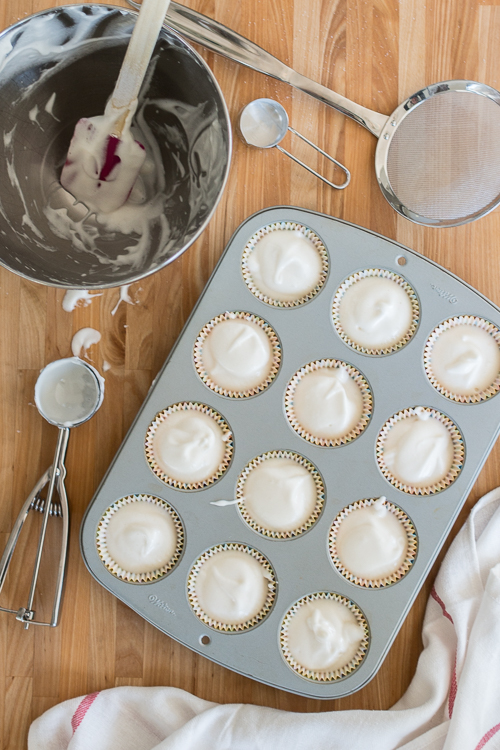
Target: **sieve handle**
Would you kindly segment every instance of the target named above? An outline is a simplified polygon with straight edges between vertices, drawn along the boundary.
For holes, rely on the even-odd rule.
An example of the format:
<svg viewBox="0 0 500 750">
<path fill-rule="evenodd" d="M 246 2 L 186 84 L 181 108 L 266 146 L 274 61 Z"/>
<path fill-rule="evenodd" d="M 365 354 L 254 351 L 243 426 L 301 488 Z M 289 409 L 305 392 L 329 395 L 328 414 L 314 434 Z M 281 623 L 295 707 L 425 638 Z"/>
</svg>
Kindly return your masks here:
<svg viewBox="0 0 500 750">
<path fill-rule="evenodd" d="M 388 117 L 359 105 L 316 82 L 296 72 L 259 46 L 220 23 L 200 13 L 175 2 L 171 2 L 166 18 L 166 23 L 186 38 L 236 62 L 288 84 L 301 91 L 310 95 L 354 120 L 371 132 L 374 136 L 379 137 Z M 126 0 L 134 8 L 140 8 L 140 4 L 134 0 Z"/>
</svg>

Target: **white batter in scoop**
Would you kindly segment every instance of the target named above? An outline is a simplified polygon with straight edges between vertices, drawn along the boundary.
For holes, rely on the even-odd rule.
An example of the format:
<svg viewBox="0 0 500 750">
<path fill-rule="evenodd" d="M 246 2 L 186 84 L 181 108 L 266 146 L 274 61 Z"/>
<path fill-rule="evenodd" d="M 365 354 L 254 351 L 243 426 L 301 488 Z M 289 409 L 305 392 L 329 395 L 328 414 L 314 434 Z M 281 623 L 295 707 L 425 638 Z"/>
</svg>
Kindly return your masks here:
<svg viewBox="0 0 500 750">
<path fill-rule="evenodd" d="M 499 347 L 492 335 L 482 328 L 473 325 L 464 324 L 451 327 L 441 332 L 435 341 L 430 354 L 430 365 L 433 374 L 439 384 L 453 394 L 460 396 L 471 396 L 484 390 L 494 383 L 500 372 L 500 352 Z"/>
<path fill-rule="evenodd" d="M 225 443 L 222 429 L 212 417 L 202 412 L 194 410 L 175 411 L 168 415 L 167 419 L 159 424 L 154 434 L 152 442 L 154 457 L 159 467 L 172 479 L 188 482 L 196 482 L 204 480 L 214 475 L 225 457 Z"/>
<path fill-rule="evenodd" d="M 301 527 L 309 519 L 315 508 L 317 497 L 316 485 L 311 474 L 306 468 L 290 458 L 272 457 L 253 467 L 246 479 L 243 488 L 243 503 L 247 512 L 257 524 L 272 531 L 292 531 Z"/>
<path fill-rule="evenodd" d="M 429 487 L 443 480 L 448 474 L 452 466 L 454 455 L 452 437 L 447 427 L 438 419 L 422 408 L 417 414 L 403 418 L 392 426 L 388 432 L 383 445 L 383 459 L 387 467 L 394 477 L 404 484 L 418 488 Z"/>
<path fill-rule="evenodd" d="M 195 590 L 199 604 L 204 613 L 216 621 L 230 625 L 241 625 L 255 617 L 262 611 L 268 595 L 268 573 L 258 560 L 247 553 L 237 550 L 222 550 L 207 558 L 201 567 L 196 577 Z"/>
<path fill-rule="evenodd" d="M 137 574 L 152 572 L 161 568 L 169 563 L 175 552 L 177 545 L 177 534 L 173 518 L 167 510 L 155 504 L 139 500 L 124 505 L 111 515 L 106 530 L 106 545 L 108 553 L 112 560 L 126 572 Z"/>
<path fill-rule="evenodd" d="M 93 414 L 102 397 L 104 383 L 97 371 L 88 369 L 77 357 L 55 361 L 42 370 L 35 386 L 35 402 L 42 415 L 53 423 L 70 427 L 86 420 Z"/>
<path fill-rule="evenodd" d="M 343 367 L 336 368 L 323 368 L 306 373 L 298 382 L 294 392 L 293 409 L 299 424 L 315 437 L 329 439 L 341 438 L 346 436 L 358 425 L 363 413 L 363 398 L 361 390 L 355 381 Z"/>
<path fill-rule="evenodd" d="M 328 672 L 347 666 L 358 652 L 364 636 L 364 630 L 348 607 L 337 601 L 329 599 L 319 599 L 304 603 L 289 621 L 287 642 L 290 653 L 297 663 L 306 669 L 318 672 Z"/>
<path fill-rule="evenodd" d="M 266 234 L 258 240 L 248 258 L 247 264 L 254 283 L 260 292 L 272 299 L 285 302 L 297 301 L 312 291 L 320 281 L 322 272 L 322 259 L 314 244 L 298 230 L 276 230 Z"/>
<path fill-rule="evenodd" d="M 338 528 L 336 538 L 336 550 L 340 561 L 349 572 L 362 579 L 374 580 L 392 575 L 400 568 L 406 557 L 408 546 L 408 538 L 403 524 L 387 506 L 385 497 L 380 497 L 371 506 L 356 508 L 348 513 L 342 520 Z"/>
<path fill-rule="evenodd" d="M 273 360 L 273 349 L 269 338 L 260 326 L 253 321 L 237 318 L 223 320 L 217 323 L 207 336 L 203 344 L 202 353 L 203 366 L 208 376 L 217 386 L 234 391 L 246 391 L 264 384 L 271 371 Z"/>
<path fill-rule="evenodd" d="M 406 291 L 394 280 L 377 276 L 370 276 L 358 280 L 345 290 L 339 305 L 339 321 L 347 337 L 356 345 L 369 349 L 384 349 L 398 344 L 407 334 L 412 324 L 413 314 L 411 301 Z"/>
</svg>

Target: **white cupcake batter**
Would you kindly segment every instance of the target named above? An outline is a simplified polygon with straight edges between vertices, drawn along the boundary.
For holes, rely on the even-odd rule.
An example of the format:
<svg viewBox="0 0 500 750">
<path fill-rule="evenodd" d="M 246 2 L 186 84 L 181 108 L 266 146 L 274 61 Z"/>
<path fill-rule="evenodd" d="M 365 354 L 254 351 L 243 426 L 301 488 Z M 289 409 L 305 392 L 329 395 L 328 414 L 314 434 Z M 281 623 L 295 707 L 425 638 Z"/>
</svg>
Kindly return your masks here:
<svg viewBox="0 0 500 750">
<path fill-rule="evenodd" d="M 322 259 L 314 244 L 298 230 L 276 230 L 270 232 L 259 239 L 248 258 L 247 264 L 254 283 L 260 292 L 272 299 L 285 302 L 299 300 L 313 290 L 320 280 L 322 272 Z"/>
<path fill-rule="evenodd" d="M 440 385 L 455 395 L 464 396 L 470 396 L 487 388 L 493 384 L 500 371 L 500 351 L 497 343 L 491 334 L 477 326 L 462 324 L 448 329 L 441 332 L 434 343 L 430 357 L 430 363 L 433 375 Z"/>
<path fill-rule="evenodd" d="M 121 506 L 110 518 L 105 534 L 107 550 L 112 560 L 126 572 L 138 574 L 152 572 L 166 565 L 172 558 L 175 552 L 177 544 L 177 534 L 173 519 L 169 512 L 158 505 L 144 501 L 139 500 Z"/>
<path fill-rule="evenodd" d="M 211 380 L 220 387 L 235 391 L 246 391 L 264 383 L 269 375 L 272 367 L 273 357 L 273 348 L 267 335 L 260 326 L 252 321 L 234 317 L 223 320 L 216 324 L 207 336 L 203 344 L 202 353 L 202 360 L 204 369 Z"/>
<path fill-rule="evenodd" d="M 355 381 L 343 367 L 335 368 L 316 369 L 304 375 L 297 384 L 294 394 L 293 407 L 295 415 L 300 425 L 312 435 L 319 438 L 332 439 L 341 438 L 347 435 L 358 423 L 363 413 L 363 399 L 361 390 Z"/>
<path fill-rule="evenodd" d="M 225 443 L 222 429 L 212 417 L 207 414 L 194 410 L 175 411 L 168 415 L 167 419 L 159 424 L 152 439 L 152 446 L 155 460 L 160 468 L 172 479 L 188 482 L 194 482 L 201 481 L 210 477 L 216 472 L 225 455 Z"/>
<path fill-rule="evenodd" d="M 340 561 L 349 572 L 360 578 L 371 580 L 387 577 L 396 572 L 402 565 L 406 557 L 408 546 L 408 539 L 404 526 L 385 504 L 386 498 L 382 496 L 370 506 L 355 509 L 347 514 L 340 524 L 336 536 L 336 549 Z"/>
<path fill-rule="evenodd" d="M 345 333 L 356 345 L 370 349 L 384 349 L 398 344 L 405 336 L 411 327 L 413 316 L 412 305 L 408 294 L 397 282 L 390 279 L 376 276 L 361 278 L 345 290 L 339 305 L 339 321 Z"/>
<path fill-rule="evenodd" d="M 416 415 L 404 418 L 394 424 L 388 432 L 383 447 L 383 457 L 385 464 L 394 477 L 404 484 L 418 488 L 429 487 L 444 479 L 452 467 L 454 454 L 451 434 L 445 425 L 438 419 L 423 409 L 419 409 Z"/>
<path fill-rule="evenodd" d="M 328 599 L 321 599 L 307 602 L 301 606 L 291 619 L 288 626 L 288 648 L 293 658 L 304 668 L 318 672 L 332 671 L 348 665 L 358 652 L 364 636 L 364 630 L 350 610 L 340 602 Z"/>
<path fill-rule="evenodd" d="M 195 583 L 195 590 L 199 604 L 204 613 L 216 621 L 230 625 L 240 625 L 258 615 L 261 611 L 267 599 L 269 582 L 267 577 L 267 572 L 259 562 L 249 554 L 238 550 L 221 550 L 207 559 L 200 568 Z"/>
<path fill-rule="evenodd" d="M 257 524 L 272 531 L 280 532 L 298 529 L 309 519 L 315 508 L 317 497 L 316 485 L 311 474 L 306 468 L 290 458 L 272 457 L 253 467 L 245 481 L 243 489 L 243 504 L 248 513 Z"/>
</svg>

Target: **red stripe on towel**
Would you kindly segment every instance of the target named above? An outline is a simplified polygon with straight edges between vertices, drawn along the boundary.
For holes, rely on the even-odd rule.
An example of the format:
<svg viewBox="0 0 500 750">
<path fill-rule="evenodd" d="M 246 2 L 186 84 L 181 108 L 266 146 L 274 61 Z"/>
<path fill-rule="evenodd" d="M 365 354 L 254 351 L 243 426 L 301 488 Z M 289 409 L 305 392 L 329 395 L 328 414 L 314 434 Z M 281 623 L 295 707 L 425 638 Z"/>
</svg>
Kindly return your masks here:
<svg viewBox="0 0 500 750">
<path fill-rule="evenodd" d="M 453 624 L 453 620 L 451 616 L 447 611 L 444 603 L 437 593 L 434 587 L 433 587 L 431 591 L 431 595 L 440 606 L 442 610 L 443 615 Z"/>
<path fill-rule="evenodd" d="M 458 687 L 457 683 L 456 666 L 456 651 L 455 656 L 454 665 L 452 671 L 450 686 L 450 690 L 448 702 L 448 713 L 450 719 L 452 715 Z M 440 606 L 442 610 L 442 614 L 453 624 L 453 620 L 451 616 L 447 611 L 444 603 L 437 593 L 434 586 L 431 591 L 431 596 Z"/>
<path fill-rule="evenodd" d="M 453 666 L 451 678 L 449 698 L 448 701 L 448 715 L 451 720 L 452 715 L 458 687 L 457 683 L 456 666 L 456 651 L 455 653 L 454 666 Z"/>
<path fill-rule="evenodd" d="M 74 734 L 76 730 L 83 720 L 87 712 L 99 693 L 100 692 L 95 692 L 84 697 L 78 706 L 75 712 L 72 717 L 71 722 L 72 729 Z"/>
<path fill-rule="evenodd" d="M 478 744 L 475 750 L 481 750 L 486 744 L 500 729 L 500 724 L 498 724 L 491 728 L 483 737 Z"/>
</svg>

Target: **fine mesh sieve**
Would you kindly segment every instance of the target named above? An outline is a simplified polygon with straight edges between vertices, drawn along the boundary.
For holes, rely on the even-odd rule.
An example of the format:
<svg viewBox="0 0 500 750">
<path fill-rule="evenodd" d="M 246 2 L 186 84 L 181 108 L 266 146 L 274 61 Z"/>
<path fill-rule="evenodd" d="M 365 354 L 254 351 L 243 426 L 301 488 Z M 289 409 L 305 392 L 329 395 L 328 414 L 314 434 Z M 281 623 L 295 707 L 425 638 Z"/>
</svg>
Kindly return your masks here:
<svg viewBox="0 0 500 750">
<path fill-rule="evenodd" d="M 404 102 L 389 119 L 382 132 L 377 148 L 375 166 L 381 189 L 388 201 L 403 215 L 419 223 L 437 226 L 455 226 L 479 218 L 497 206 L 500 201 L 500 100 L 499 93 L 485 85 L 462 81 L 454 81 L 430 87 Z"/>
</svg>

